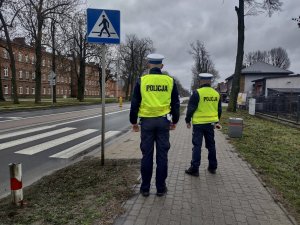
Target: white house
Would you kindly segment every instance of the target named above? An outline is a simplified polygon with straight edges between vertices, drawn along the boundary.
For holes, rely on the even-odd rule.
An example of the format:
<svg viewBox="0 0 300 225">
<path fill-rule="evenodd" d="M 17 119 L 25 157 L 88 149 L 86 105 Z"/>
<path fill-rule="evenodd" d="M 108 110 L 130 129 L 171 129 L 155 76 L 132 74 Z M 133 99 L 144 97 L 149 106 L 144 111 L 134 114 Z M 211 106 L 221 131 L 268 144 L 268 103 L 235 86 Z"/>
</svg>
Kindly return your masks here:
<svg viewBox="0 0 300 225">
<path fill-rule="evenodd" d="M 240 86 L 240 93 L 246 93 L 248 98 L 249 97 L 253 96 L 254 84 L 252 81 L 270 77 L 284 77 L 288 76 L 294 72 L 287 70 L 262 62 L 257 62 L 253 64 L 243 69 L 242 69 L 241 73 Z M 231 77 L 226 78 L 226 79 L 228 86 L 229 94 L 232 86 L 233 75 L 229 76 Z"/>
<path fill-rule="evenodd" d="M 276 95 L 281 94 L 296 95 L 300 95 L 300 74 L 291 74 L 293 75 L 278 77 L 266 77 L 261 79 L 253 80 L 254 84 L 254 93 L 253 93 L 255 97 L 264 96 Z"/>
</svg>

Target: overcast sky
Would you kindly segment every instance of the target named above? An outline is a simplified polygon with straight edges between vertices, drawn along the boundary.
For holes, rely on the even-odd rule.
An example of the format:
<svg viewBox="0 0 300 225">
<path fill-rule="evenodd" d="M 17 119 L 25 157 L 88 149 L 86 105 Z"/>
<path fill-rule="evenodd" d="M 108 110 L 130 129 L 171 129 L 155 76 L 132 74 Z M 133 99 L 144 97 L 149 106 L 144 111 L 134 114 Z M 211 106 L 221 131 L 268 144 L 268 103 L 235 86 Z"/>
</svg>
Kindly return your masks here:
<svg viewBox="0 0 300 225">
<path fill-rule="evenodd" d="M 203 42 L 213 61 L 221 77 L 219 83 L 234 72 L 237 43 L 237 17 L 234 8 L 238 4 L 238 0 L 190 0 L 186 1 L 180 0 L 88 0 L 87 7 L 92 8 L 121 10 L 121 42 L 125 40 L 126 35 L 131 34 L 136 34 L 139 38 L 148 37 L 153 40 L 157 53 L 163 54 L 166 58 L 164 61 L 165 69 L 173 76 L 177 77 L 185 88 L 190 88 L 191 78 L 191 69 L 193 65 L 193 60 L 191 56 L 188 52 L 190 48 L 190 43 L 199 40 Z M 245 16 L 245 53 L 258 50 L 270 50 L 271 48 L 282 47 L 287 50 L 291 63 L 290 70 L 296 73 L 300 73 L 300 31 L 296 22 L 291 19 L 300 16 L 300 0 L 282 0 L 284 3 L 281 12 L 276 12 L 271 18 L 264 14 L 257 16 Z"/>
</svg>

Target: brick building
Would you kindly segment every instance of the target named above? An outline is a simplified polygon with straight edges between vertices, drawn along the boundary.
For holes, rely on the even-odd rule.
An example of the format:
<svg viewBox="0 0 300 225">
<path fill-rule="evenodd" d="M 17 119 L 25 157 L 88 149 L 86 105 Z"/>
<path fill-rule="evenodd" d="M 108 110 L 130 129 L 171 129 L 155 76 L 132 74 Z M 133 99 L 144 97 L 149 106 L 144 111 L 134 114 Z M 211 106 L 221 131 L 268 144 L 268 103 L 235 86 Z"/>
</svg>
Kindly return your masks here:
<svg viewBox="0 0 300 225">
<path fill-rule="evenodd" d="M 13 47 L 16 63 L 16 79 L 18 91 L 17 91 L 19 98 L 33 98 L 35 94 L 35 48 L 25 43 L 25 38 L 15 38 L 13 41 Z M 57 56 L 56 75 L 56 93 L 57 97 L 61 97 L 65 96 L 70 97 L 77 97 L 77 77 L 73 60 L 66 57 L 61 57 Z M 0 47 L 0 71 L 3 93 L 6 98 L 11 96 L 12 90 L 11 78 L 12 76 L 10 66 L 9 54 L 5 49 Z M 99 81 L 99 74 L 97 65 L 91 63 L 86 65 L 85 88 L 85 97 L 99 97 L 100 92 Z M 44 49 L 42 56 L 42 66 L 41 89 L 41 94 L 42 98 L 51 98 L 51 87 L 48 80 L 52 65 L 51 54 Z M 120 97 L 121 91 L 121 87 L 119 87 L 117 91 L 117 82 L 113 79 L 106 82 L 106 96 L 111 97 L 116 97 L 117 93 Z"/>
</svg>

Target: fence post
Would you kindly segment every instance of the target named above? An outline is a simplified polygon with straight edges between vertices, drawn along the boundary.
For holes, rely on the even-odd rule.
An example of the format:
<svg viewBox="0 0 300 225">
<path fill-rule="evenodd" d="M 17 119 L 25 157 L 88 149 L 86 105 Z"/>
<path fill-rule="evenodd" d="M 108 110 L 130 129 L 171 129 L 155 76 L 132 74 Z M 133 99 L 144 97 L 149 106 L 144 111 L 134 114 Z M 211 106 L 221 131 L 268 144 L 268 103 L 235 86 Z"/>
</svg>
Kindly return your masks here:
<svg viewBox="0 0 300 225">
<path fill-rule="evenodd" d="M 22 179 L 22 164 L 20 163 L 14 164 L 16 163 L 11 163 L 10 165 L 9 163 L 10 175 L 11 194 L 11 199 L 13 204 L 18 205 L 18 206 L 23 205 L 23 198 Z"/>
<path fill-rule="evenodd" d="M 300 123 L 300 95 L 298 95 L 297 104 L 297 123 Z"/>
</svg>

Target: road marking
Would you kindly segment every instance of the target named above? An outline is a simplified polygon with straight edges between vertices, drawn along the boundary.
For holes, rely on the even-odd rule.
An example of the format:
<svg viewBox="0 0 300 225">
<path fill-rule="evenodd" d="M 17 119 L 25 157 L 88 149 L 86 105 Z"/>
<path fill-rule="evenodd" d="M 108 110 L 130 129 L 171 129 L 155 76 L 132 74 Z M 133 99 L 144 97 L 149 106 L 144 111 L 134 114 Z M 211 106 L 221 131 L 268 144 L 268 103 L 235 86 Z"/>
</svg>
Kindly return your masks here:
<svg viewBox="0 0 300 225">
<path fill-rule="evenodd" d="M 4 119 L 13 120 L 18 120 L 23 118 L 21 117 L 0 117 L 0 119 Z"/>
<path fill-rule="evenodd" d="M 90 119 L 100 117 L 103 115 L 95 115 L 97 116 L 93 116 L 79 119 L 65 122 L 57 124 L 56 126 L 59 126 L 68 124 L 81 121 Z M 128 111 L 131 109 L 125 109 L 127 110 L 116 111 L 118 112 L 113 112 L 105 114 L 106 115 L 111 115 L 126 111 Z"/>
<path fill-rule="evenodd" d="M 90 109 L 74 111 L 58 113 L 49 114 L 45 115 L 29 117 L 11 117 L 16 119 L 10 120 L 0 121 L 0 123 L 5 122 L 14 121 L 12 120 L 17 120 L 30 119 L 43 117 L 48 116 L 46 117 L 50 116 L 55 115 L 55 116 L 63 114 L 69 114 L 73 113 L 89 111 L 96 110 L 98 109 L 99 110 L 102 108 L 92 108 L 94 109 Z M 117 107 L 119 106 L 112 106 L 108 107 L 105 108 L 112 108 Z M 129 109 L 125 110 L 117 111 L 117 113 L 119 112 L 131 110 Z"/>
<path fill-rule="evenodd" d="M 3 139 L 11 137 L 18 136 L 24 134 L 28 134 L 34 132 L 43 130 L 48 129 L 55 127 L 55 125 L 51 125 L 53 126 L 46 126 L 40 127 L 24 130 L 11 133 L 7 133 L 7 134 L 0 135 L 0 140 Z"/>
<path fill-rule="evenodd" d="M 1 144 L 0 145 L 0 151 L 7 148 L 22 144 L 37 140 L 38 139 L 39 139 L 51 136 L 62 133 L 72 130 L 76 129 L 75 128 L 67 127 L 65 128 L 64 128 L 48 132 L 41 134 L 36 135 L 24 138 L 12 141 Z"/>
<path fill-rule="evenodd" d="M 101 135 L 98 135 L 98 136 L 71 147 L 67 149 L 56 154 L 49 156 L 52 158 L 57 158 L 66 159 L 72 157 L 77 154 L 84 151 L 89 148 L 101 143 Z M 116 135 L 120 133 L 120 131 L 109 131 L 105 133 L 105 139 L 107 139 Z"/>
<path fill-rule="evenodd" d="M 20 154 L 31 155 L 47 150 L 51 148 L 65 143 L 71 141 L 80 137 L 82 137 L 95 132 L 99 130 L 93 129 L 88 129 L 72 134 L 66 136 L 53 140 L 31 147 L 15 152 L 16 153 Z"/>
</svg>

